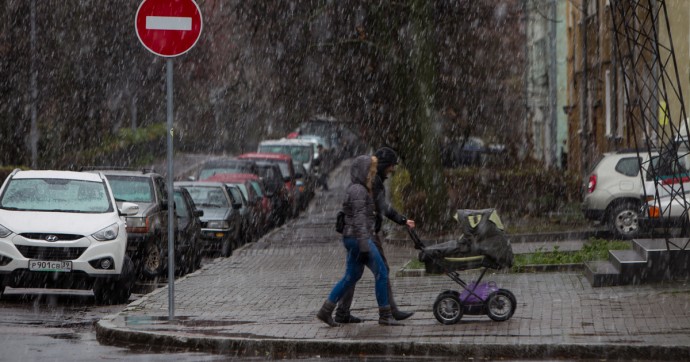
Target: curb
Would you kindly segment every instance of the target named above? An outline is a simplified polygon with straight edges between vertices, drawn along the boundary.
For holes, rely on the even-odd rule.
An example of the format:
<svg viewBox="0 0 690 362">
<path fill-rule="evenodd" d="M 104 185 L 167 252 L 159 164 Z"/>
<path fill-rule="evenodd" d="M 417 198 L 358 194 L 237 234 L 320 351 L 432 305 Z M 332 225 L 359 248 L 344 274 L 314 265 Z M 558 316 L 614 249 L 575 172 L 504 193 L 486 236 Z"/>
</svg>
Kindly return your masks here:
<svg viewBox="0 0 690 362">
<path fill-rule="evenodd" d="M 452 343 L 370 341 L 279 339 L 258 339 L 197 336 L 176 336 L 159 333 L 127 330 L 116 327 L 114 321 L 117 315 L 111 315 L 100 320 L 96 325 L 98 343 L 159 351 L 196 351 L 241 357 L 258 357 L 275 359 L 315 357 L 327 356 L 358 357 L 365 355 L 370 358 L 396 356 L 415 357 L 445 357 L 452 356 L 456 359 L 523 359 L 564 358 L 630 360 L 683 360 L 690 354 L 690 346 L 667 346 L 612 344 L 591 345 L 585 344 L 462 344 Z"/>
</svg>

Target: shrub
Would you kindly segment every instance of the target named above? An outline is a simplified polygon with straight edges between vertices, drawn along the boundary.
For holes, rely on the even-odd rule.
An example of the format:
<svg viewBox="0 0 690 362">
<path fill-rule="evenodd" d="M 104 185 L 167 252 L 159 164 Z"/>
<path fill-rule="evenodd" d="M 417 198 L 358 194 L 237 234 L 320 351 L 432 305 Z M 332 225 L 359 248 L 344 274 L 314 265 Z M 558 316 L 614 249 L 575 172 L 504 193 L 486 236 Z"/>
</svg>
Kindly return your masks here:
<svg viewBox="0 0 690 362">
<path fill-rule="evenodd" d="M 540 217 L 565 208 L 580 199 L 580 185 L 579 176 L 556 169 L 546 169 L 536 166 L 529 166 L 525 168 L 502 169 L 470 168 L 444 169 L 444 181 L 448 194 L 446 215 L 452 215 L 456 209 L 474 209 L 495 208 L 503 218 Z M 423 209 L 418 206 L 424 202 L 424 192 L 413 192 L 409 185 L 409 173 L 401 168 L 391 179 L 391 201 L 398 210 L 403 210 L 409 217 L 424 220 L 419 214 Z"/>
</svg>

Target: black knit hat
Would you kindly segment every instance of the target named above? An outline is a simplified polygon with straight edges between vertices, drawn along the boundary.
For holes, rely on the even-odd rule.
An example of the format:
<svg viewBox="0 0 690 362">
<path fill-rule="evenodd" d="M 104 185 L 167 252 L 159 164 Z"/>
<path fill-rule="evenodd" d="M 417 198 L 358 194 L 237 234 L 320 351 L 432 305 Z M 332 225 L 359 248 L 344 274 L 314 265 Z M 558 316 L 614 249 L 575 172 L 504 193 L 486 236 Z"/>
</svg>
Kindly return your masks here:
<svg viewBox="0 0 690 362">
<path fill-rule="evenodd" d="M 399 161 L 397 153 L 392 149 L 388 147 L 381 147 L 376 151 L 374 155 L 378 160 L 378 169 L 384 169 L 391 165 L 398 165 Z"/>
</svg>

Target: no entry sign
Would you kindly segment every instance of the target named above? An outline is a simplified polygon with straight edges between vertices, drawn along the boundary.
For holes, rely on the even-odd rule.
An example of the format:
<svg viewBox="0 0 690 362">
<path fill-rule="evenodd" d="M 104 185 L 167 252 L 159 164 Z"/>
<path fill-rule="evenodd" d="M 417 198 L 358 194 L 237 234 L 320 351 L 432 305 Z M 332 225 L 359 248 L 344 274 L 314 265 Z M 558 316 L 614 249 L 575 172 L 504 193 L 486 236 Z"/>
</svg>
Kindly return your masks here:
<svg viewBox="0 0 690 362">
<path fill-rule="evenodd" d="M 198 5 L 192 0 L 144 0 L 140 5 L 135 18 L 135 27 L 138 38 L 145 47 L 154 54 L 165 57 L 174 57 L 183 54 L 192 48 L 199 39 L 202 28 L 202 17 Z"/>
</svg>

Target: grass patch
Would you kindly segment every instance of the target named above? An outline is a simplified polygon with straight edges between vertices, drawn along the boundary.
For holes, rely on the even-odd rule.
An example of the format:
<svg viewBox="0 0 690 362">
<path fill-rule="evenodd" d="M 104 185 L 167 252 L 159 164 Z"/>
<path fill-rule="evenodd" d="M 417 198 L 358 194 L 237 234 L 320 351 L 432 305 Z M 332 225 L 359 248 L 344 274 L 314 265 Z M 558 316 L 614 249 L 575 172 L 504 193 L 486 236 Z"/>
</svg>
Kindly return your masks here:
<svg viewBox="0 0 690 362">
<path fill-rule="evenodd" d="M 624 250 L 631 249 L 631 243 L 627 241 L 609 240 L 597 238 L 592 238 L 579 251 L 560 251 L 557 245 L 553 251 L 546 251 L 540 248 L 535 253 L 519 254 L 515 255 L 514 262 L 511 271 L 518 272 L 528 265 L 551 265 L 574 264 L 580 264 L 587 261 L 602 260 L 608 259 L 608 250 Z M 406 264 L 405 269 L 415 270 L 416 269 L 425 269 L 424 263 L 414 259 Z"/>
<path fill-rule="evenodd" d="M 564 252 L 559 250 L 557 245 L 553 251 L 538 250 L 533 253 L 515 255 L 514 263 L 512 270 L 516 271 L 527 265 L 546 265 L 569 264 L 579 264 L 587 261 L 602 260 L 607 259 L 609 250 L 626 250 L 631 248 L 630 242 L 624 241 L 614 241 L 596 238 L 592 238 L 585 244 L 581 250 Z"/>
</svg>

